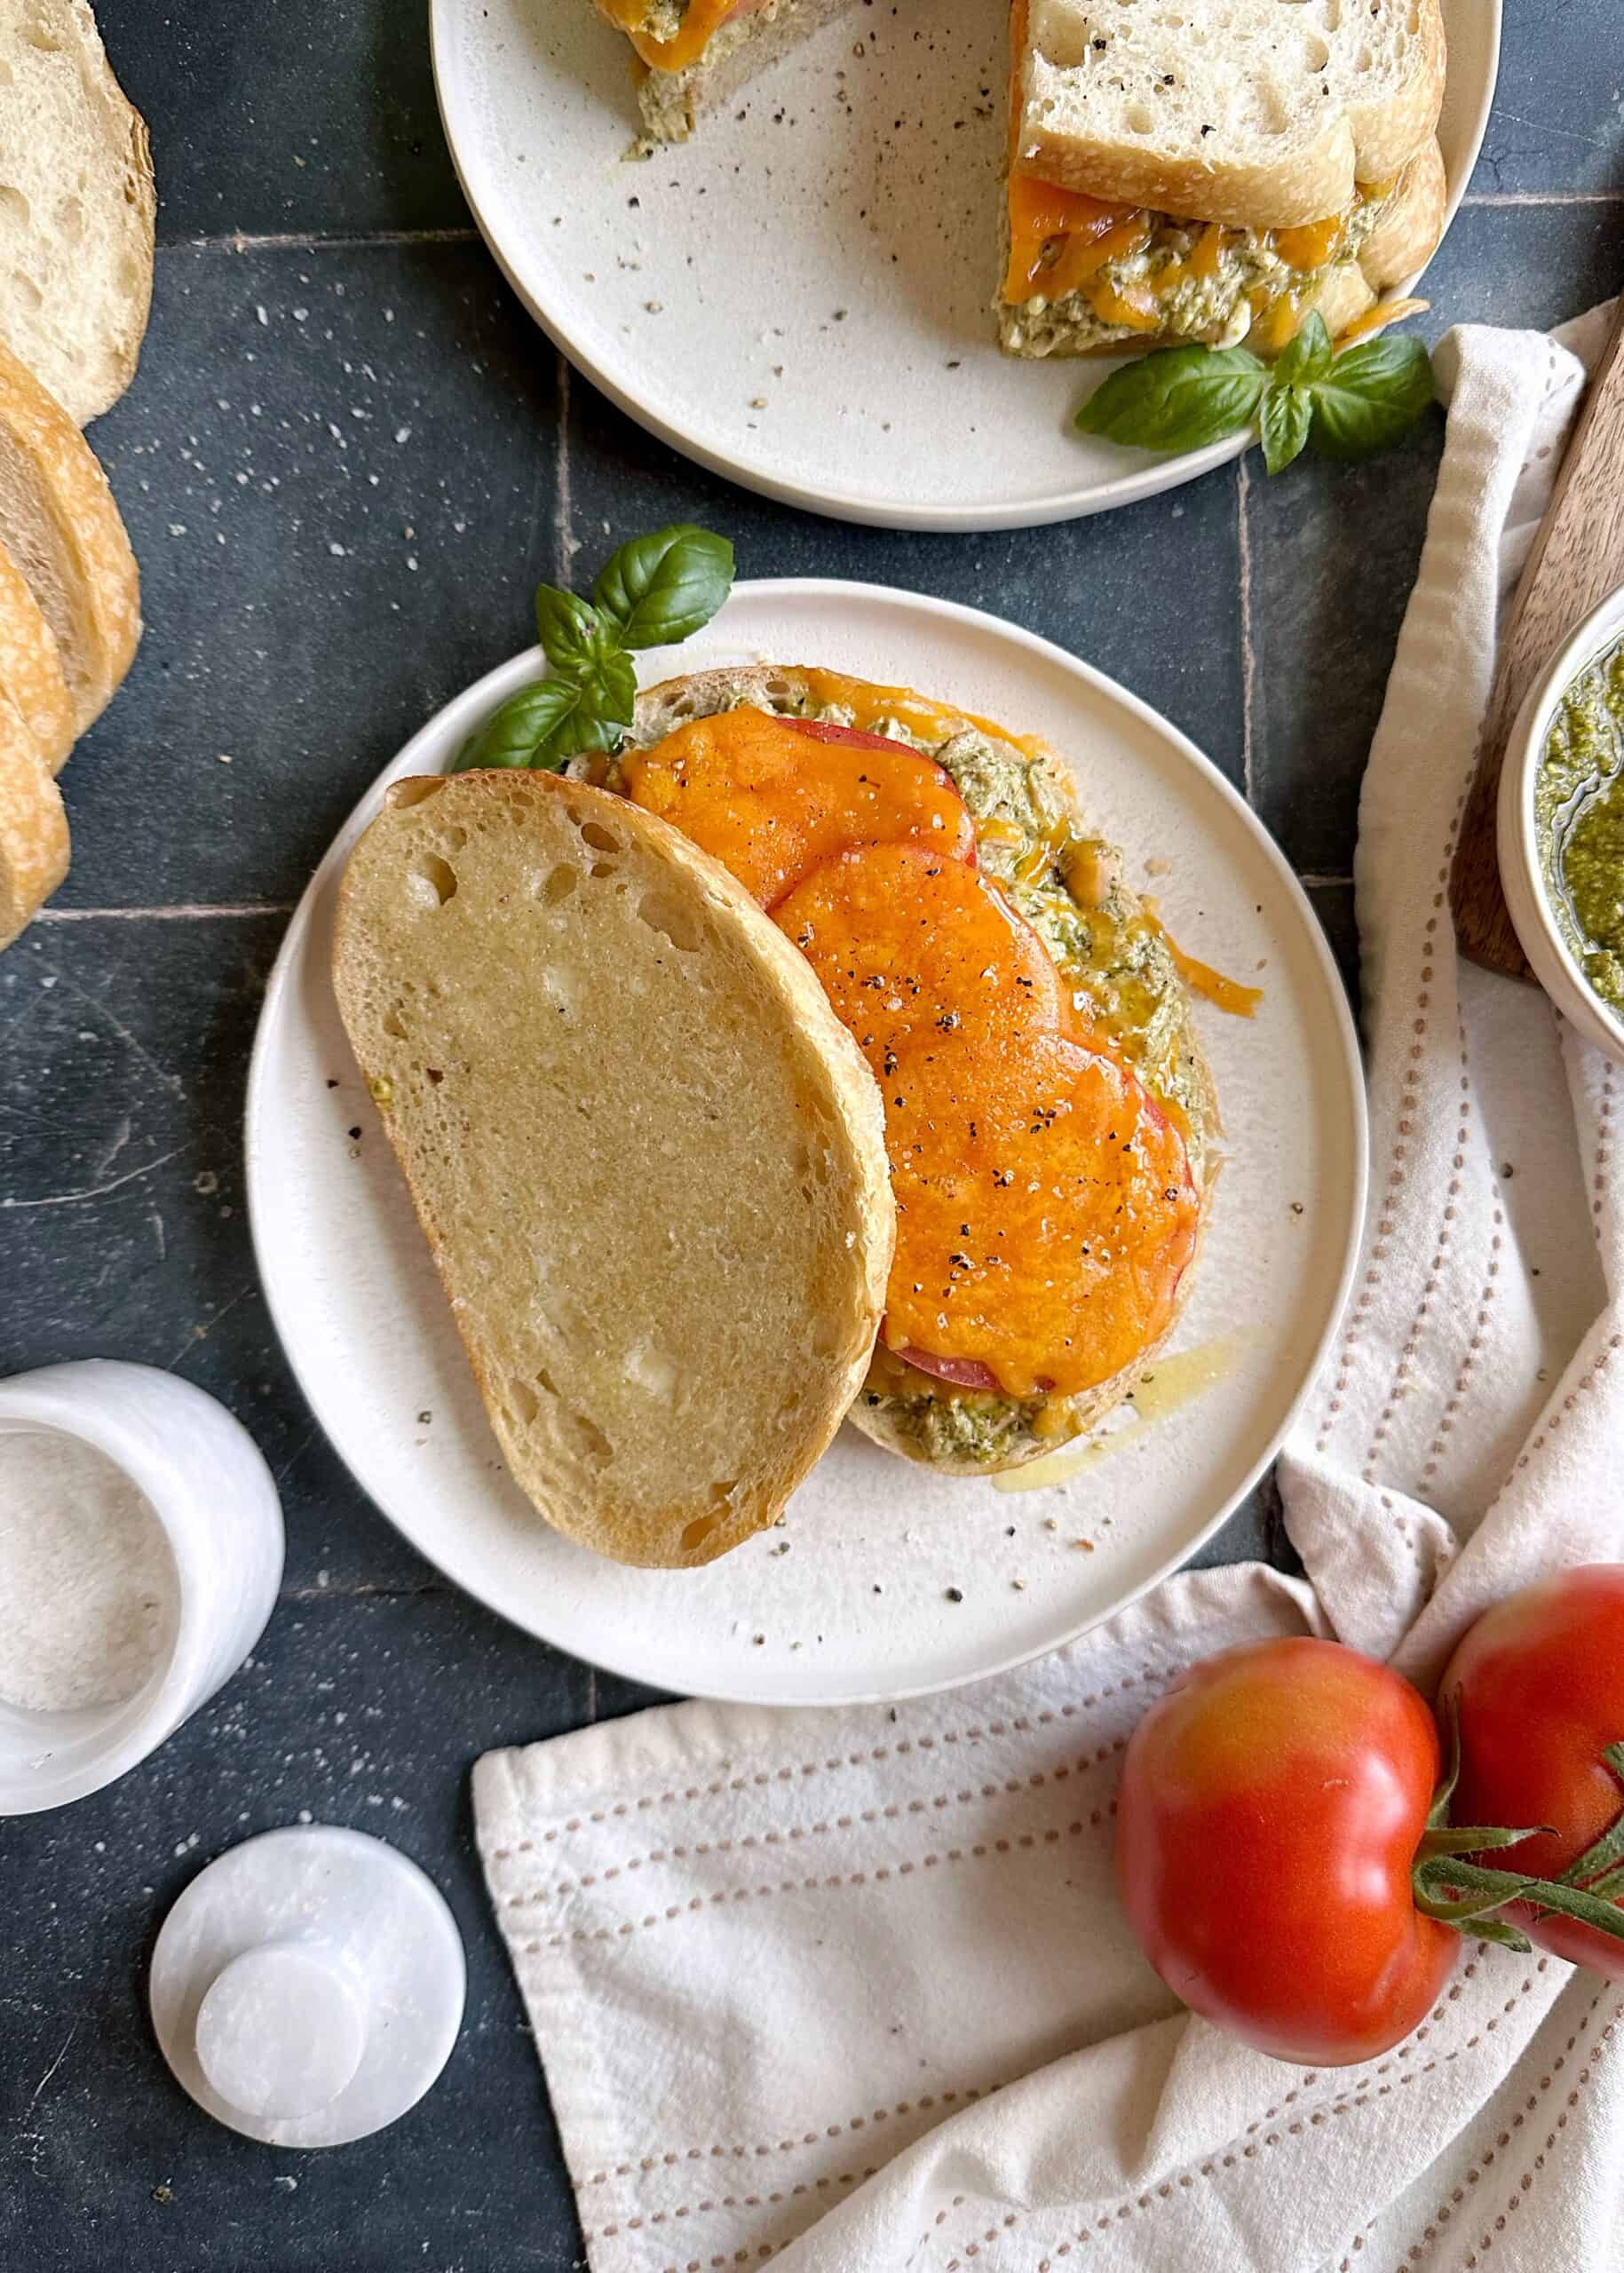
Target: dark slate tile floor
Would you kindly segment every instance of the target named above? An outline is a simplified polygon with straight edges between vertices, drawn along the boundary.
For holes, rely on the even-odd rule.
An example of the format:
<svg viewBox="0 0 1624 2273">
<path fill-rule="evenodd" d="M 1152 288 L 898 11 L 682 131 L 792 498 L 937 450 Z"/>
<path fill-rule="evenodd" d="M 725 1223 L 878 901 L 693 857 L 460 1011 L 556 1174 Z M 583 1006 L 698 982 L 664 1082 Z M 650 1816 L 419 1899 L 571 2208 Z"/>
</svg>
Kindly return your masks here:
<svg viewBox="0 0 1624 2273">
<path fill-rule="evenodd" d="M 149 629 L 132 680 L 67 776 L 76 859 L 57 907 L 0 965 L 0 1372 L 104 1350 L 172 1366 L 227 1400 L 265 1446 L 286 1501 L 289 1553 L 284 1597 L 251 1666 L 141 1771 L 68 1812 L 0 1826 L 0 1893 L 19 1924 L 0 2005 L 0 2262 L 22 2273 L 102 2273 L 114 2265 L 351 2273 L 574 2267 L 579 2239 L 535 2057 L 479 1888 L 468 1823 L 467 1765 L 479 1750 L 638 1707 L 648 1696 L 535 1644 L 445 1585 L 365 1501 L 313 1425 L 277 1348 L 254 1279 L 237 1133 L 257 1001 L 289 909 L 340 818 L 402 739 L 457 687 L 527 640 L 529 586 L 669 513 L 712 519 L 736 535 L 743 572 L 839 574 L 929 588 L 1019 621 L 1089 655 L 1176 718 L 1245 788 L 1303 874 L 1351 990 L 1358 967 L 1350 875 L 1359 780 L 1431 496 L 1441 423 L 1367 468 L 1302 467 L 1271 485 L 1256 460 L 1126 512 L 1057 530 L 949 539 L 847 529 L 744 495 L 664 451 L 561 367 L 508 294 L 470 227 L 435 116 L 425 13 L 389 0 L 289 0 L 253 12 L 223 0 L 101 0 L 108 49 L 152 126 L 162 197 L 155 316 L 137 387 L 96 432 L 143 561 Z M 211 2126 L 170 2085 L 143 2017 L 146 1956 L 166 1906 L 210 1854 L 302 1810 L 394 1838 L 447 1889 L 470 1950 L 469 2019 L 434 2095 L 392 2131 L 329 2156 L 272 2155 Z M 1624 273 L 1624 63 L 1614 0 L 1510 1 L 1500 99 L 1470 202 L 1430 277 L 1433 334 L 1459 318 L 1549 325 L 1614 289 Z M 1284 1554 L 1269 1492 L 1229 1525 L 1208 1555 Z"/>
</svg>

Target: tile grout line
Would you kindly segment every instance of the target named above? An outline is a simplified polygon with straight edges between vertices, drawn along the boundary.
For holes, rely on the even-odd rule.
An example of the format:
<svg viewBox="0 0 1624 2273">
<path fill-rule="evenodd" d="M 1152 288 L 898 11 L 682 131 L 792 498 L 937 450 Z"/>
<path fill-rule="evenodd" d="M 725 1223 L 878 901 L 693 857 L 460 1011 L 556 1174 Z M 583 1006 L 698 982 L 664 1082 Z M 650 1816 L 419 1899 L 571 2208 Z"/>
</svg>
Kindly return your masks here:
<svg viewBox="0 0 1624 2273">
<path fill-rule="evenodd" d="M 1298 873 L 1297 881 L 1305 891 L 1347 889 L 1353 885 L 1354 878 L 1351 875 L 1315 873 Z"/>
<path fill-rule="evenodd" d="M 562 590 L 571 587 L 571 566 L 576 548 L 573 535 L 570 460 L 569 456 L 570 368 L 567 358 L 560 351 L 557 354 L 558 439 L 557 443 L 557 499 L 554 521 L 557 582 Z"/>
<path fill-rule="evenodd" d="M 200 234 L 158 240 L 155 249 L 158 253 L 317 251 L 334 249 L 471 244 L 480 242 L 480 232 L 469 225 L 435 228 L 361 231 Z M 1581 206 L 1606 207 L 1624 204 L 1624 189 L 1588 189 L 1517 192 L 1469 192 L 1462 201 L 1463 209 Z"/>
<path fill-rule="evenodd" d="M 219 235 L 200 234 L 158 240 L 154 249 L 158 254 L 227 251 L 241 254 L 256 251 L 314 251 L 377 247 L 475 243 L 480 241 L 478 230 L 471 226 L 433 229 L 360 232 L 298 232 L 260 234 L 233 232 Z"/>
<path fill-rule="evenodd" d="M 293 915 L 298 904 L 296 900 L 281 903 L 202 904 L 188 903 L 147 907 L 106 907 L 84 908 L 44 908 L 34 918 L 36 923 L 46 925 L 96 921 L 130 921 L 230 920 Z"/>
<path fill-rule="evenodd" d="M 1248 511 L 1250 478 L 1247 454 L 1238 461 L 1237 497 L 1240 623 L 1242 666 L 1242 788 L 1248 804 L 1256 811 L 1254 765 L 1256 659 L 1253 634 L 1252 580 Z"/>
<path fill-rule="evenodd" d="M 1494 192 L 1468 193 L 1462 200 L 1462 208 L 1493 208 L 1587 205 L 1605 206 L 1624 203 L 1624 190 L 1598 189 L 1562 192 Z"/>
</svg>

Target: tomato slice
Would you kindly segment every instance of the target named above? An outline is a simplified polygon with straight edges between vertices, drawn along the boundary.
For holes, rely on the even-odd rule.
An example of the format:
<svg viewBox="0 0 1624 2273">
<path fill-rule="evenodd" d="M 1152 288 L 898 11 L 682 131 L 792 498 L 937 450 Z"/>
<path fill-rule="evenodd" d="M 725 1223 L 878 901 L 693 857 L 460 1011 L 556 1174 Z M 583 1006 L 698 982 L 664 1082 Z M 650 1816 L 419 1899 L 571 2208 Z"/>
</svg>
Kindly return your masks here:
<svg viewBox="0 0 1624 2273">
<path fill-rule="evenodd" d="M 649 749 L 630 753 L 622 762 L 624 791 L 635 802 L 666 819 L 719 860 L 770 910 L 818 867 L 853 847 L 914 839 L 948 860 L 969 865 L 975 860 L 974 824 L 949 774 L 932 759 L 901 741 L 812 721 L 791 720 L 747 706 L 685 723 Z"/>
<path fill-rule="evenodd" d="M 790 717 L 784 717 L 779 722 L 788 730 L 824 742 L 841 743 L 883 752 L 907 749 L 916 757 L 922 755 L 897 738 L 885 736 L 826 720 Z"/>
<path fill-rule="evenodd" d="M 818 869 L 774 911 L 777 922 L 812 962 L 838 1016 L 852 1031 L 883 1083 L 898 1053 L 923 1033 L 996 1053 L 1027 1034 L 1059 1032 L 1072 1017 L 1059 970 L 1037 935 L 985 876 L 915 843 L 892 843 L 852 851 Z"/>
<path fill-rule="evenodd" d="M 989 1366 L 978 1360 L 940 1357 L 912 1345 L 893 1348 L 893 1354 L 917 1370 L 956 1386 L 989 1392 L 998 1390 L 997 1379 Z"/>
</svg>

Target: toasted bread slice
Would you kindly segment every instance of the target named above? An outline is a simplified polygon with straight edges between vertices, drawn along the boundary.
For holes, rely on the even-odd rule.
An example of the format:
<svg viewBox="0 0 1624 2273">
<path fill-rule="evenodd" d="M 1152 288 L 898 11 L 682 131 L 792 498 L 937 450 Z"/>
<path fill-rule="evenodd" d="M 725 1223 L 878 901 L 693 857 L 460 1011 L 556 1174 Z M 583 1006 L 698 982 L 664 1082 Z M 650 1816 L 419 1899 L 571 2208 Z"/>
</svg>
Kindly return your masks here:
<svg viewBox="0 0 1624 2273">
<path fill-rule="evenodd" d="M 16 703 L 0 690 L 0 950 L 14 940 L 66 876 L 69 857 L 68 830 L 60 793 Z"/>
<path fill-rule="evenodd" d="M 1390 181 L 1433 136 L 1441 107 L 1446 53 L 1439 0 L 1406 0 L 1404 5 L 1319 7 L 1286 0 L 1139 0 L 1132 7 L 1091 0 L 1030 0 L 1027 40 L 1016 59 L 1018 108 L 1014 161 L 1019 169 L 1105 201 L 1256 230 L 1308 225 L 1346 210 L 1359 185 Z"/>
<path fill-rule="evenodd" d="M 702 113 L 726 104 L 744 85 L 809 35 L 860 4 L 860 0 L 747 0 L 747 5 L 717 28 L 696 59 L 676 71 L 639 63 L 638 99 L 646 137 L 654 142 L 677 142 L 688 138 Z M 664 24 L 677 20 L 668 1 L 664 8 L 650 5 L 645 19 L 632 28 L 668 38 Z M 626 28 L 624 6 L 599 2 L 600 8 L 619 28 Z"/>
<path fill-rule="evenodd" d="M 867 1366 L 884 1295 L 895 1229 L 877 1086 L 804 961 L 725 871 L 658 819 L 588 785 L 524 771 L 397 782 L 351 859 L 342 887 L 333 968 L 339 1010 L 406 1176 L 502 1450 L 514 1477 L 548 1522 L 572 1540 L 622 1562 L 665 1568 L 704 1564 L 771 1523 L 833 1436 Z"/>
<path fill-rule="evenodd" d="M 0 690 L 20 711 L 41 756 L 52 772 L 59 771 L 71 748 L 74 736 L 73 707 L 54 636 L 22 574 L 4 544 L 0 543 Z"/>
<path fill-rule="evenodd" d="M 1032 921 L 1033 909 L 1015 875 L 1030 849 L 1071 824 L 1086 836 L 1074 775 L 1060 755 L 1034 739 L 1018 743 L 989 722 L 905 691 L 796 666 L 751 665 L 702 671 L 654 685 L 638 701 L 631 739 L 648 748 L 688 720 L 747 704 L 780 714 L 824 718 L 895 735 L 934 754 L 958 782 L 978 826 L 980 865 Z M 1037 1429 L 1032 1413 L 1007 1399 L 956 1390 L 876 1347 L 867 1381 L 848 1417 L 863 1433 L 890 1450 L 951 1475 L 982 1476 L 1026 1464 L 1094 1428 L 1126 1398 L 1176 1329 L 1195 1279 L 1200 1248 L 1180 1281 L 1176 1305 L 1161 1338 L 1115 1375 L 1075 1398 L 1055 1399 Z M 1216 1085 L 1197 1032 L 1188 992 L 1169 955 L 1158 959 L 1161 987 L 1145 999 L 1166 1003 L 1155 1024 L 1168 1065 L 1176 1067 L 1176 1096 L 1145 1074 L 1153 1092 L 1176 1107 L 1188 1129 L 1191 1165 L 1200 1193 L 1203 1232 L 1216 1177 L 1219 1122 Z M 1120 856 L 1102 847 L 1101 905 L 1115 908 L 1122 933 L 1144 932 L 1144 905 L 1123 880 Z M 964 1448 L 973 1433 L 948 1424 L 953 1414 L 972 1409 L 984 1417 L 995 1450 Z M 981 835 L 982 805 L 995 798 L 996 827 Z M 1001 772 L 1015 788 L 1008 796 L 993 786 Z"/>
<path fill-rule="evenodd" d="M 62 407 L 4 345 L 0 345 L 0 540 L 21 571 L 55 638 L 72 703 L 75 732 L 81 734 L 99 715 L 130 667 L 141 631 L 139 574 L 124 527 L 100 464 Z"/>
<path fill-rule="evenodd" d="M 0 337 L 82 426 L 117 400 L 133 376 L 148 317 L 153 278 L 155 201 L 147 129 L 123 95 L 109 66 L 88 0 L 0 0 Z"/>
</svg>

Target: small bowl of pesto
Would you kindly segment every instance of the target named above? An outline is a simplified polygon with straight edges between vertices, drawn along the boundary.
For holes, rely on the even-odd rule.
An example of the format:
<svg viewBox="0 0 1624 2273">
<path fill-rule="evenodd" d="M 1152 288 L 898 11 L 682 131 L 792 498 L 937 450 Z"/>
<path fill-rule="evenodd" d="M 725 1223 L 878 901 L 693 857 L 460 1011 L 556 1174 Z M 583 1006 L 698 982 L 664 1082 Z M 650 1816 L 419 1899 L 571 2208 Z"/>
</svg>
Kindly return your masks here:
<svg viewBox="0 0 1624 2273">
<path fill-rule="evenodd" d="M 1624 1063 L 1624 590 L 1612 594 L 1579 627 L 1529 693 L 1512 733 L 1501 780 L 1497 830 L 1500 871 L 1509 912 L 1529 962 L 1552 1001 L 1586 1037 Z"/>
</svg>

